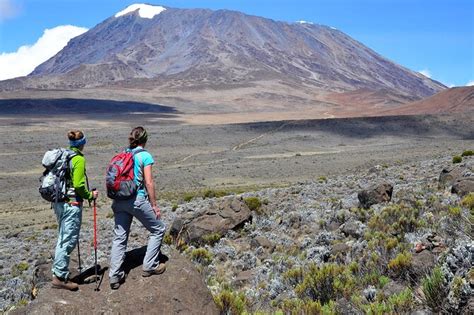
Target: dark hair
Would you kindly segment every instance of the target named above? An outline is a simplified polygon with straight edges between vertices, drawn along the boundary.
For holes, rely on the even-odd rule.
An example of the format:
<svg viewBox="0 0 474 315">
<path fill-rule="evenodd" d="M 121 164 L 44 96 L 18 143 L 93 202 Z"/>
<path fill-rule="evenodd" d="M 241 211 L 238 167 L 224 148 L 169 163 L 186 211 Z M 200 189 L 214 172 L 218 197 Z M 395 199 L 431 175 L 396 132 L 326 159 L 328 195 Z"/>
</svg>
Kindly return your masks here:
<svg viewBox="0 0 474 315">
<path fill-rule="evenodd" d="M 70 130 L 67 135 L 69 140 L 72 141 L 78 140 L 83 138 L 84 136 L 83 132 L 79 130 Z"/>
<path fill-rule="evenodd" d="M 147 140 L 147 133 L 145 129 L 143 127 L 139 126 L 132 129 L 132 130 L 129 137 L 129 144 L 130 148 L 134 148 L 142 144 L 146 144 Z"/>
</svg>

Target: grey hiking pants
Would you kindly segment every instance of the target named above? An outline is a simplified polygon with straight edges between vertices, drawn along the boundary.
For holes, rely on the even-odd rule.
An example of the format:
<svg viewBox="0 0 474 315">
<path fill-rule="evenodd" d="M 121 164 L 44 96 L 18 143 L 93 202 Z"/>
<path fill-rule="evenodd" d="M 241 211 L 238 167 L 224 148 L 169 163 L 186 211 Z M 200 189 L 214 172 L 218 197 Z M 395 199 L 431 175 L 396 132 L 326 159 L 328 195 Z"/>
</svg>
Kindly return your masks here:
<svg viewBox="0 0 474 315">
<path fill-rule="evenodd" d="M 136 199 L 126 200 L 114 200 L 112 206 L 114 214 L 115 225 L 114 230 L 114 236 L 111 253 L 109 275 L 110 283 L 115 283 L 120 281 L 125 275 L 124 271 L 121 267 L 124 262 L 130 228 L 133 218 L 136 217 L 150 233 L 146 254 L 143 263 L 143 270 L 147 271 L 155 269 L 159 263 L 159 254 L 162 241 L 165 230 L 165 226 L 164 222 L 156 218 L 156 214 L 147 198 L 143 196 L 137 196 Z"/>
</svg>

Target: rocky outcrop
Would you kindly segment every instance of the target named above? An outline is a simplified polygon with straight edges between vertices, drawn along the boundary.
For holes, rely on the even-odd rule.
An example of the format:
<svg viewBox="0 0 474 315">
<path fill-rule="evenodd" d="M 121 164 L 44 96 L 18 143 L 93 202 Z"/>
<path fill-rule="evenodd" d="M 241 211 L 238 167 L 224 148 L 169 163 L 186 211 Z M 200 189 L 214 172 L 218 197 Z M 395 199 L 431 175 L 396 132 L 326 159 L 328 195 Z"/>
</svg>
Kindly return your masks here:
<svg viewBox="0 0 474 315">
<path fill-rule="evenodd" d="M 387 202 L 391 200 L 393 190 L 393 186 L 389 183 L 382 183 L 372 187 L 365 190 L 360 191 L 358 194 L 358 198 L 361 206 L 366 209 L 373 205 L 378 203 Z"/>
<path fill-rule="evenodd" d="M 108 276 L 105 275 L 99 291 L 94 291 L 95 283 L 80 285 L 79 291 L 73 292 L 51 288 L 49 284 L 50 265 L 42 265 L 37 269 L 36 280 L 40 286 L 37 298 L 26 307 L 17 309 L 12 314 L 79 314 L 84 313 L 109 314 L 219 314 L 212 297 L 201 276 L 194 267 L 192 263 L 175 251 L 172 252 L 167 263 L 167 270 L 162 275 L 145 278 L 141 277 L 141 263 L 146 250 L 145 247 L 131 251 L 127 256 L 125 270 L 130 269 L 124 284 L 116 292 L 109 289 Z"/>
<path fill-rule="evenodd" d="M 460 196 L 464 196 L 470 193 L 470 192 L 474 192 L 474 177 L 467 177 L 469 178 L 461 179 L 459 180 L 454 183 L 452 187 L 451 192 L 456 194 Z"/>
<path fill-rule="evenodd" d="M 451 187 L 451 192 L 463 196 L 470 192 L 474 192 L 474 160 L 466 157 L 467 160 L 462 163 L 458 165 L 447 167 L 442 170 L 439 177 L 439 182 L 438 186 L 440 189 L 447 188 Z"/>
<path fill-rule="evenodd" d="M 175 219 L 170 230 L 170 234 L 175 238 L 183 239 L 185 242 L 197 244 L 206 243 L 206 238 L 217 234 L 221 236 L 227 232 L 240 226 L 251 219 L 251 211 L 241 197 L 229 197 L 218 201 L 212 202 L 204 211 L 187 213 L 182 216 Z"/>
</svg>

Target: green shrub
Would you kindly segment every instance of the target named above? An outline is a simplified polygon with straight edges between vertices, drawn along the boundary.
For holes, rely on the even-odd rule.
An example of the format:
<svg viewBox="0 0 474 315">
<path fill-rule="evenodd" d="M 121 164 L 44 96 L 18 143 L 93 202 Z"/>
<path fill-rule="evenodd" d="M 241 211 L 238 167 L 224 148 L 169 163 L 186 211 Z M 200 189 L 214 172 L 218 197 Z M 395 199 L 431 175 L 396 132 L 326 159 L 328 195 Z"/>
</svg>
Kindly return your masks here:
<svg viewBox="0 0 474 315">
<path fill-rule="evenodd" d="M 318 181 L 319 183 L 323 183 L 327 182 L 327 177 L 325 176 L 319 176 Z"/>
<path fill-rule="evenodd" d="M 295 299 L 288 299 L 282 301 L 279 306 L 280 310 L 285 314 L 322 314 L 322 304 L 318 301 L 307 300 Z"/>
<path fill-rule="evenodd" d="M 461 156 L 463 157 L 468 156 L 472 156 L 474 155 L 474 151 L 472 150 L 465 150 L 462 154 Z"/>
<path fill-rule="evenodd" d="M 211 263 L 212 259 L 212 256 L 210 252 L 204 248 L 196 248 L 191 251 L 191 259 L 203 265 L 207 265 Z"/>
<path fill-rule="evenodd" d="M 409 314 L 412 309 L 414 305 L 414 298 L 413 293 L 411 289 L 407 288 L 401 292 L 393 295 L 388 298 L 388 302 L 391 313 L 398 314 Z"/>
<path fill-rule="evenodd" d="M 303 281 L 303 269 L 299 267 L 295 268 L 294 268 L 287 271 L 283 274 L 283 279 L 289 284 L 294 287 Z"/>
<path fill-rule="evenodd" d="M 295 287 L 295 291 L 298 297 L 302 299 L 306 299 L 308 298 L 314 301 L 318 300 L 324 304 L 329 302 L 330 300 L 338 298 L 343 293 L 350 291 L 355 284 L 353 277 L 351 277 L 350 273 L 346 272 L 345 268 L 336 264 L 325 264 L 321 266 L 311 263 L 305 272 L 304 271 L 303 281 Z"/>
<path fill-rule="evenodd" d="M 448 212 L 450 216 L 459 217 L 461 214 L 461 208 L 459 207 L 449 207 Z"/>
<path fill-rule="evenodd" d="M 24 271 L 28 270 L 29 266 L 30 265 L 26 262 L 20 262 L 20 263 L 12 265 L 11 270 L 11 272 L 12 276 L 16 277 L 23 273 Z"/>
<path fill-rule="evenodd" d="M 420 209 L 408 207 L 404 205 L 390 205 L 392 206 L 385 207 L 379 214 L 373 215 L 368 224 L 369 228 L 373 231 L 377 231 L 393 235 L 402 235 L 408 232 L 413 232 L 422 225 L 422 223 L 419 218 L 420 213 Z"/>
<path fill-rule="evenodd" d="M 167 245 L 172 245 L 173 241 L 173 237 L 168 233 L 166 233 L 163 238 L 163 243 Z"/>
<path fill-rule="evenodd" d="M 473 210 L 474 208 L 474 192 L 471 192 L 463 198 L 461 202 L 461 205 L 471 210 Z"/>
<path fill-rule="evenodd" d="M 382 288 L 386 286 L 390 281 L 390 278 L 386 276 L 380 276 L 379 279 L 379 287 Z"/>
<path fill-rule="evenodd" d="M 427 305 L 436 313 L 440 311 L 442 307 L 444 299 L 447 295 L 444 276 L 440 267 L 436 267 L 431 274 L 422 279 L 422 289 Z"/>
<path fill-rule="evenodd" d="M 453 156 L 452 161 L 453 164 L 461 163 L 462 161 L 462 157 L 460 156 Z"/>
<path fill-rule="evenodd" d="M 187 192 L 183 194 L 183 197 L 182 197 L 185 202 L 189 202 L 194 198 L 196 197 L 196 193 L 192 192 Z"/>
<path fill-rule="evenodd" d="M 172 209 L 171 207 L 172 212 L 175 212 L 178 208 L 178 204 L 177 203 L 173 203 L 172 205 Z"/>
<path fill-rule="evenodd" d="M 255 211 L 258 213 L 262 205 L 262 204 L 259 198 L 257 197 L 247 197 L 249 198 L 245 198 L 244 201 L 251 211 Z"/>
<path fill-rule="evenodd" d="M 246 296 L 242 293 L 236 293 L 228 289 L 226 289 L 213 296 L 215 304 L 217 305 L 220 310 L 221 314 L 225 314 L 240 315 L 246 311 Z"/>
<path fill-rule="evenodd" d="M 388 263 L 388 268 L 394 272 L 397 276 L 401 276 L 406 275 L 412 263 L 412 255 L 408 252 L 402 252 L 397 255 L 394 259 L 390 260 L 389 265 Z"/>
<path fill-rule="evenodd" d="M 204 235 L 202 238 L 203 242 L 212 246 L 213 245 L 218 242 L 221 238 L 221 235 L 218 233 L 211 233 L 213 234 Z"/>
</svg>

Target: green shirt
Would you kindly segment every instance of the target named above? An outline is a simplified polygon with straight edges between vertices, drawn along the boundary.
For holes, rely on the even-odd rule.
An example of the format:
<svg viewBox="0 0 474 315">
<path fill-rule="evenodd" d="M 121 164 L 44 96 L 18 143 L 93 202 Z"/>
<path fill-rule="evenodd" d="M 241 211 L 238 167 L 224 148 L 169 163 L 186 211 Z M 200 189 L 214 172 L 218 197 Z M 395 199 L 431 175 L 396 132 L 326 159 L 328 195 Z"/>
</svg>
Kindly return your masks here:
<svg viewBox="0 0 474 315">
<path fill-rule="evenodd" d="M 71 180 L 71 186 L 75 189 L 76 198 L 80 201 L 81 199 L 86 200 L 93 200 L 93 194 L 89 190 L 87 186 L 86 166 L 86 162 L 82 152 L 78 148 L 74 147 L 70 147 L 70 150 L 74 151 L 77 155 L 74 156 L 71 160 L 71 165 L 72 167 L 70 176 Z"/>
</svg>

